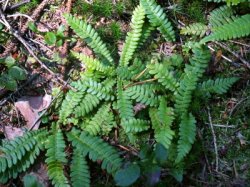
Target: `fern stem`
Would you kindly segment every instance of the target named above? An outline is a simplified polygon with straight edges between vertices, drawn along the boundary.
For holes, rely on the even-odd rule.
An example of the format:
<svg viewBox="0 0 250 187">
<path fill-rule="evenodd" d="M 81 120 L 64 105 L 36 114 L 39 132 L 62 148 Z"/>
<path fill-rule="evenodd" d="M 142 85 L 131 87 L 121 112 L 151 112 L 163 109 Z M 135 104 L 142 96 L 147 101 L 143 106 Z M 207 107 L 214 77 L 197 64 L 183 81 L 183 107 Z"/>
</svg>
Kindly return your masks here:
<svg viewBox="0 0 250 187">
<path fill-rule="evenodd" d="M 153 78 L 151 79 L 145 80 L 140 82 L 132 83 L 125 86 L 124 85 L 124 89 L 128 89 L 126 88 L 130 87 L 137 85 L 140 85 L 145 83 L 152 82 L 156 80 L 158 80 L 158 78 Z"/>
<path fill-rule="evenodd" d="M 140 77 L 144 75 L 144 74 L 147 70 L 149 68 L 145 68 L 145 69 L 133 78 L 132 79 L 132 80 L 136 80 L 140 78 Z"/>
</svg>

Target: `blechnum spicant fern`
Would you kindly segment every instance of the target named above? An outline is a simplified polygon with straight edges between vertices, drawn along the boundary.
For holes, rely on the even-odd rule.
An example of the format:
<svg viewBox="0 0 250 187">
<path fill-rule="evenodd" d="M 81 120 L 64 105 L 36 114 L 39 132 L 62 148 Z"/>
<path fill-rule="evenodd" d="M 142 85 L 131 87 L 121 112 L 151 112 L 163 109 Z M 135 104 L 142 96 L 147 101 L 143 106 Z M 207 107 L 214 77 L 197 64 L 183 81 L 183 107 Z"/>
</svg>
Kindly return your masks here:
<svg viewBox="0 0 250 187">
<path fill-rule="evenodd" d="M 223 78 L 212 80 L 203 80 L 202 76 L 210 62 L 210 53 L 207 47 L 199 43 L 193 47 L 189 63 L 185 63 L 181 55 L 175 54 L 164 59 L 151 56 L 140 55 L 137 51 L 152 33 L 158 30 L 167 41 L 175 41 L 175 35 L 174 30 L 163 9 L 153 0 L 142 0 L 133 13 L 131 25 L 131 30 L 127 35 L 120 58 L 117 60 L 91 25 L 69 14 L 63 16 L 73 30 L 95 53 L 96 57 L 90 57 L 80 53 L 71 52 L 72 57 L 79 60 L 86 68 L 80 79 L 71 83 L 75 90 L 69 90 L 64 99 L 59 112 L 59 120 L 51 124 L 50 128 L 27 133 L 22 137 L 9 142 L 5 142 L 1 145 L 0 164 L 0 182 L 5 183 L 8 179 L 17 177 L 18 173 L 26 170 L 34 161 L 41 151 L 45 151 L 45 161 L 47 165 L 49 178 L 54 186 L 90 186 L 91 180 L 88 164 L 89 160 L 96 161 L 101 161 L 101 168 L 113 176 L 126 166 L 117 150 L 102 140 L 101 136 L 112 135 L 114 129 L 128 137 L 146 134 L 154 138 L 155 142 L 162 145 L 165 149 L 174 151 L 167 162 L 180 169 L 195 140 L 197 121 L 193 112 L 190 108 L 194 92 L 208 92 L 212 94 L 223 94 L 236 82 L 238 78 Z M 66 171 L 66 166 L 71 171 Z M 70 150 L 65 153 L 65 149 Z"/>
</svg>

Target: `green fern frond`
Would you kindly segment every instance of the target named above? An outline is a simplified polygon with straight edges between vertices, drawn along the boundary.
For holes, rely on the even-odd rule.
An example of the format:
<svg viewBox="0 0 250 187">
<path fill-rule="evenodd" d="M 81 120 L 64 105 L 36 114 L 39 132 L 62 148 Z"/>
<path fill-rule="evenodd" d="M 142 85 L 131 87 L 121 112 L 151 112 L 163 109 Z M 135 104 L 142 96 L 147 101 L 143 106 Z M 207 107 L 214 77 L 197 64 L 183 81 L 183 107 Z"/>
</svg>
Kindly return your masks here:
<svg viewBox="0 0 250 187">
<path fill-rule="evenodd" d="M 208 36 L 207 36 L 200 41 L 201 44 L 211 41 L 216 41 L 225 40 L 234 39 L 247 36 L 250 35 L 250 14 L 247 14 L 240 17 L 235 18 L 232 22 L 228 23 L 225 24 L 219 27 L 217 27 L 212 30 L 212 34 L 211 34 Z"/>
<path fill-rule="evenodd" d="M 218 78 L 214 80 L 212 80 L 210 79 L 199 84 L 198 88 L 198 92 L 199 91 L 203 93 L 207 93 L 207 92 L 211 93 L 222 94 L 226 93 L 231 86 L 237 81 L 240 79 L 236 77 L 231 77 L 229 78 Z"/>
<path fill-rule="evenodd" d="M 108 134 L 112 129 L 115 126 L 114 117 L 110 107 L 110 104 L 104 104 L 103 106 L 99 108 L 96 114 L 92 117 L 90 121 L 84 122 L 82 126 L 81 127 L 82 129 L 92 135 L 96 135 L 99 134 L 104 135 L 108 135 Z"/>
<path fill-rule="evenodd" d="M 209 24 L 210 24 L 212 28 L 219 27 L 224 24 L 227 23 L 229 23 L 233 21 L 236 17 L 234 16 L 234 12 L 232 8 L 228 6 L 224 5 L 226 6 L 222 6 L 213 10 L 210 14 L 209 19 Z"/>
<path fill-rule="evenodd" d="M 23 136 L 15 138 L 15 139 L 4 143 L 0 148 L 1 155 L 0 156 L 0 184 L 4 184 L 8 179 L 12 178 L 16 178 L 20 172 L 26 171 L 34 162 L 36 158 L 40 153 L 41 150 L 44 150 L 44 144 L 46 140 L 48 134 L 46 130 L 42 129 L 44 130 L 40 130 L 28 132 L 23 135 Z"/>
<path fill-rule="evenodd" d="M 101 39 L 97 32 L 92 28 L 92 26 L 82 20 L 78 19 L 75 17 L 69 14 L 64 14 L 64 16 L 66 20 L 69 25 L 80 38 L 84 39 L 84 40 L 95 52 L 96 53 L 106 58 L 112 65 L 113 62 L 113 58 L 112 60 L 111 54 L 108 49 L 106 45 Z"/>
<path fill-rule="evenodd" d="M 94 71 L 98 71 L 104 73 L 106 75 L 111 75 L 113 73 L 114 69 L 113 67 L 106 65 L 102 63 L 98 60 L 96 59 L 83 54 L 84 53 L 79 53 L 72 51 L 71 50 L 71 54 L 76 58 L 82 62 L 86 67 L 89 72 L 89 70 Z"/>
<path fill-rule="evenodd" d="M 175 112 L 180 115 L 184 113 L 184 114 L 187 113 L 189 105 L 190 105 L 192 98 L 192 92 L 196 89 L 197 83 L 199 79 L 203 74 L 207 66 L 211 56 L 210 51 L 206 48 L 196 48 L 192 50 L 194 54 L 193 56 L 190 60 L 190 66 L 188 63 L 185 67 L 182 80 L 180 81 L 180 85 L 177 90 L 175 94 Z"/>
<path fill-rule="evenodd" d="M 101 160 L 102 160 L 102 166 L 101 164 L 102 169 L 106 169 L 108 173 L 114 174 L 121 166 L 122 165 L 122 161 L 117 152 L 113 147 L 108 144 L 98 137 L 89 135 L 89 134 L 85 132 L 81 132 L 75 129 L 72 130 L 72 131 L 67 134 L 68 138 L 72 143 L 73 146 L 78 149 L 85 154 L 89 153 L 88 154 L 90 159 L 94 161 Z"/>
<path fill-rule="evenodd" d="M 122 85 L 122 81 L 118 80 L 117 87 L 117 108 L 119 112 L 120 117 L 122 120 L 125 119 L 133 118 L 134 116 L 134 114 L 132 102 L 126 91 L 123 90 Z"/>
<path fill-rule="evenodd" d="M 134 118 L 128 118 L 130 119 L 123 120 L 121 121 L 121 125 L 127 134 L 128 133 L 132 133 L 130 132 L 134 133 L 141 132 L 149 129 L 150 122 L 147 120 L 138 119 Z"/>
<path fill-rule="evenodd" d="M 140 6 L 139 6 L 134 10 L 131 22 L 131 29 L 132 29 L 127 35 L 125 42 L 119 62 L 120 66 L 128 66 L 129 62 L 132 58 L 133 55 L 135 51 L 138 46 L 139 41 L 142 33 L 142 29 L 144 21 L 145 15 L 144 9 Z"/>
<path fill-rule="evenodd" d="M 195 23 L 190 25 L 189 25 L 181 29 L 180 34 L 189 35 L 194 35 L 202 37 L 207 33 L 205 32 L 209 29 L 208 28 L 205 24 L 201 23 Z"/>
<path fill-rule="evenodd" d="M 96 107 L 97 107 L 100 102 L 100 99 L 95 95 L 90 94 L 86 94 L 77 107 L 75 107 L 74 112 L 75 116 L 78 117 L 82 117 L 91 112 Z"/>
<path fill-rule="evenodd" d="M 145 10 L 145 11 L 150 23 L 153 24 L 151 25 L 158 28 L 158 29 L 163 35 L 167 41 L 175 41 L 175 34 L 173 30 L 173 28 L 171 24 L 167 18 L 167 16 L 164 11 L 162 7 L 155 2 L 155 0 L 140 0 L 141 5 L 142 5 Z"/>
<path fill-rule="evenodd" d="M 154 136 L 157 142 L 162 144 L 166 149 L 168 149 L 170 145 L 174 135 L 175 134 L 173 130 L 171 130 L 171 126 L 174 120 L 174 116 L 173 109 L 169 107 L 167 107 L 165 99 L 162 98 L 158 109 L 151 108 L 149 111 L 149 115 L 151 119 L 152 125 L 153 130 L 154 128 Z"/>
<path fill-rule="evenodd" d="M 155 86 L 152 84 L 145 84 L 141 85 L 138 85 L 130 87 L 125 90 L 126 94 L 132 99 L 136 100 L 136 102 L 146 104 L 144 105 L 155 106 L 158 104 L 158 99 L 159 98 L 155 97 Z"/>
<path fill-rule="evenodd" d="M 50 180 L 52 180 L 52 184 L 57 187 L 62 186 L 69 186 L 68 181 L 64 174 L 64 166 L 67 162 L 66 155 L 64 151 L 65 147 L 66 147 L 64 139 L 63 134 L 60 128 L 54 123 L 53 125 L 52 123 L 52 134 L 48 137 L 48 141 L 46 145 L 45 146 L 47 150 L 46 154 L 46 158 L 47 157 L 45 161 L 48 166 L 48 175 Z"/>
<path fill-rule="evenodd" d="M 149 69 L 149 73 L 155 76 L 153 77 L 156 78 L 158 82 L 162 84 L 165 88 L 170 90 L 174 92 L 177 88 L 179 85 L 179 84 L 175 78 L 174 76 L 174 72 L 170 71 L 169 70 L 169 66 L 163 65 L 165 64 L 157 63 L 150 63 L 152 64 L 148 64 L 147 67 Z"/>
<path fill-rule="evenodd" d="M 87 164 L 87 162 L 85 158 L 80 152 L 79 150 L 75 149 L 74 148 L 73 153 L 72 162 L 70 168 L 71 172 L 70 175 L 73 187 L 80 187 L 78 186 L 85 187 L 90 187 L 90 177 L 89 168 Z"/>
<path fill-rule="evenodd" d="M 194 144 L 196 133 L 196 121 L 193 115 L 191 113 L 188 115 L 183 114 L 181 118 L 181 121 L 179 129 L 179 137 L 177 149 L 177 158 L 176 158 L 175 162 L 178 163 L 186 156 L 191 149 L 193 142 Z"/>
</svg>

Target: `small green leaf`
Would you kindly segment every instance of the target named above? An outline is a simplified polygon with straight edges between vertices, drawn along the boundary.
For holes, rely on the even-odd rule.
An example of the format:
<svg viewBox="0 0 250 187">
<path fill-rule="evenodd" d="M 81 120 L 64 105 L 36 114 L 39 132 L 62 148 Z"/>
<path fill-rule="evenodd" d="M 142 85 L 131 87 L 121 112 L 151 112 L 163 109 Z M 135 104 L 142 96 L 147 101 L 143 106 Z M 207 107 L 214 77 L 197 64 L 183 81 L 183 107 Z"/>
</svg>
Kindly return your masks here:
<svg viewBox="0 0 250 187">
<path fill-rule="evenodd" d="M 26 74 L 24 70 L 16 66 L 11 67 L 8 71 L 8 75 L 12 77 L 13 79 L 20 80 L 25 80 L 26 78 Z"/>
<path fill-rule="evenodd" d="M 6 59 L 5 57 L 5 63 L 8 68 L 9 68 L 15 65 L 15 59 L 10 56 L 9 55 Z"/>
<path fill-rule="evenodd" d="M 34 22 L 29 22 L 28 25 L 29 29 L 36 33 L 37 31 L 38 33 L 38 30 Z"/>
<path fill-rule="evenodd" d="M 43 186 L 38 180 L 36 176 L 29 174 L 30 175 L 25 175 L 23 179 L 23 186 L 26 187 L 43 187 Z"/>
<path fill-rule="evenodd" d="M 0 76 L 0 87 L 4 87 L 5 89 L 13 91 L 17 88 L 17 84 L 15 80 L 11 77 L 6 74 L 4 74 Z"/>
<path fill-rule="evenodd" d="M 65 26 L 64 25 L 60 25 L 57 31 L 56 35 L 59 37 L 63 38 L 64 36 Z"/>
<path fill-rule="evenodd" d="M 60 40 L 56 42 L 56 46 L 59 47 L 63 45 L 63 40 L 61 38 Z"/>
<path fill-rule="evenodd" d="M 134 183 L 140 176 L 140 168 L 139 166 L 135 164 L 131 164 L 131 165 L 124 169 L 118 170 L 115 175 L 114 179 L 115 179 L 117 185 L 120 186 L 128 186 Z"/>
<path fill-rule="evenodd" d="M 168 154 L 167 156 L 167 149 L 161 144 L 157 143 L 155 149 L 155 158 L 158 163 L 162 164 L 162 163 L 166 162 Z"/>
<path fill-rule="evenodd" d="M 47 32 L 45 36 L 45 42 L 49 45 L 54 45 L 55 44 L 57 39 L 56 35 L 52 32 Z"/>
<path fill-rule="evenodd" d="M 41 118 L 41 122 L 44 124 L 48 123 L 49 119 L 49 117 L 48 116 L 44 116 Z"/>
</svg>

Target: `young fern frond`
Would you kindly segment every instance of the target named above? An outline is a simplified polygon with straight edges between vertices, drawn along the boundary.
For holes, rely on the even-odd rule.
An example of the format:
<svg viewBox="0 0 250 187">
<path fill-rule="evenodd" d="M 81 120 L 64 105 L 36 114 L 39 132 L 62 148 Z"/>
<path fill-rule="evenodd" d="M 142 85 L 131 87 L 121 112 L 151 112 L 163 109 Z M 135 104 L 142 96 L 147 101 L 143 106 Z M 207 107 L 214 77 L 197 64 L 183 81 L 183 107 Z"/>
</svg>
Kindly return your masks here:
<svg viewBox="0 0 250 187">
<path fill-rule="evenodd" d="M 79 19 L 69 14 L 64 14 L 64 16 L 66 20 L 69 25 L 80 38 L 84 39 L 85 42 L 93 49 L 95 53 L 105 57 L 112 65 L 114 60 L 112 59 L 111 54 L 108 49 L 106 45 L 101 39 L 97 32 L 92 28 L 93 27 L 84 21 Z"/>
<path fill-rule="evenodd" d="M 70 169 L 70 175 L 73 187 L 80 187 L 78 186 L 85 187 L 90 187 L 90 175 L 89 168 L 87 162 L 85 158 L 78 149 L 75 148 L 73 151 L 73 155 L 71 164 Z"/>
<path fill-rule="evenodd" d="M 219 26 L 226 24 L 224 23 L 229 23 L 233 21 L 236 17 L 234 16 L 234 12 L 232 8 L 228 6 L 225 5 L 215 9 L 210 13 L 209 20 L 208 19 L 210 26 L 211 24 L 211 28 L 212 28 L 221 27 Z"/>
<path fill-rule="evenodd" d="M 113 114 L 111 110 L 110 104 L 105 104 L 101 107 L 100 107 L 96 114 L 92 117 L 90 121 L 83 122 L 83 125 L 81 125 L 81 128 L 85 131 L 92 135 L 98 135 L 96 134 L 106 135 L 110 132 L 115 125 L 114 118 Z"/>
<path fill-rule="evenodd" d="M 212 30 L 212 34 L 211 34 L 208 36 L 207 36 L 200 41 L 201 44 L 211 41 L 217 41 L 224 40 L 235 39 L 240 37 L 244 37 L 250 35 L 250 14 L 247 14 L 240 17 L 235 18 L 232 22 L 226 23 L 223 25 L 219 27 L 217 27 Z"/>
<path fill-rule="evenodd" d="M 205 24 L 201 23 L 195 23 L 190 25 L 189 25 L 181 29 L 180 34 L 189 35 L 194 35 L 202 37 L 207 33 L 205 32 L 209 29 L 208 28 Z"/>
<path fill-rule="evenodd" d="M 130 25 L 132 30 L 128 33 L 126 38 L 125 42 L 121 55 L 119 63 L 120 66 L 128 66 L 129 62 L 132 58 L 133 55 L 135 51 L 138 46 L 139 41 L 142 33 L 142 28 L 144 23 L 145 15 L 144 8 L 143 10 L 142 6 L 138 6 L 133 13 L 132 19 L 131 21 L 131 25 Z"/>
<path fill-rule="evenodd" d="M 52 134 L 48 137 L 48 141 L 45 147 L 47 149 L 46 156 L 47 157 L 45 161 L 48 166 L 48 174 L 49 178 L 52 182 L 52 184 L 56 187 L 65 186 L 69 186 L 68 181 L 65 175 L 64 174 L 64 166 L 67 162 L 66 155 L 64 151 L 65 147 L 66 147 L 64 139 L 63 134 L 60 128 L 55 124 L 56 123 L 52 124 Z"/>
<path fill-rule="evenodd" d="M 156 78 L 158 82 L 164 86 L 165 88 L 170 90 L 174 92 L 177 88 L 179 85 L 179 84 L 175 78 L 174 76 L 174 72 L 170 71 L 169 70 L 169 66 L 163 65 L 165 64 L 157 63 L 150 63 L 152 64 L 148 64 L 147 67 L 149 69 L 149 73 L 155 76 L 153 77 Z"/>
<path fill-rule="evenodd" d="M 173 28 L 171 24 L 167 18 L 167 16 L 162 7 L 155 2 L 155 0 L 140 0 L 141 5 L 142 5 L 145 10 L 145 11 L 150 23 L 153 25 L 151 26 L 157 27 L 157 28 L 161 33 L 167 41 L 175 41 L 175 34 L 173 30 Z"/>
<path fill-rule="evenodd" d="M 102 160 L 102 166 L 101 164 L 102 169 L 106 169 L 108 173 L 114 174 L 121 166 L 122 165 L 122 161 L 117 152 L 114 148 L 105 142 L 100 138 L 95 136 L 89 135 L 89 134 L 85 132 L 81 132 L 75 129 L 72 130 L 72 131 L 67 134 L 68 138 L 72 143 L 73 147 L 74 147 L 81 151 L 81 154 L 85 155 L 88 154 L 90 159 L 94 161 L 101 160 Z"/>
<path fill-rule="evenodd" d="M 209 80 L 203 82 L 198 85 L 198 91 L 202 93 L 207 93 L 207 92 L 211 93 L 222 94 L 226 93 L 231 86 L 237 81 L 240 79 L 236 77 L 231 77 L 229 78 L 218 78 L 214 80 L 209 79 Z"/>
<path fill-rule="evenodd" d="M 164 105 L 160 105 L 158 109 L 152 108 L 150 108 L 149 112 L 150 120 L 151 118 L 152 127 L 154 130 L 154 137 L 158 143 L 160 143 L 167 149 L 168 149 L 170 145 L 174 135 L 175 134 L 173 130 L 171 130 L 171 125 L 174 119 L 174 116 L 172 108 L 170 108 Z M 161 116 L 162 113 L 164 113 L 164 116 Z"/>
<path fill-rule="evenodd" d="M 117 106 L 119 113 L 119 115 L 122 120 L 125 119 L 133 118 L 134 116 L 134 114 L 132 102 L 126 91 L 124 91 L 122 85 L 122 81 L 120 80 L 118 80 L 117 87 Z"/>
<path fill-rule="evenodd" d="M 141 85 L 138 85 L 127 88 L 125 91 L 130 98 L 136 100 L 136 102 L 146 104 L 144 105 L 155 106 L 158 104 L 158 97 L 155 97 L 155 86 L 152 84 L 145 84 Z"/>
<path fill-rule="evenodd" d="M 150 127 L 150 122 L 147 120 L 138 119 L 134 118 L 128 118 L 130 119 L 123 120 L 121 121 L 121 125 L 127 134 L 128 133 L 135 133 L 144 131 L 149 129 Z"/>
<path fill-rule="evenodd" d="M 15 139 L 4 143 L 0 148 L 1 153 L 0 158 L 0 184 L 4 184 L 8 179 L 17 177 L 19 173 L 24 171 L 28 168 L 29 168 L 31 164 L 33 164 L 36 158 L 40 153 L 41 150 L 44 150 L 44 143 L 46 140 L 48 133 L 45 129 L 34 131 L 33 131 L 25 133 L 23 136 L 15 138 Z"/>
<path fill-rule="evenodd" d="M 194 144 L 196 133 L 196 121 L 193 115 L 190 113 L 189 115 L 185 114 L 183 114 L 181 118 L 181 122 L 179 128 L 179 138 L 177 148 L 177 157 L 175 161 L 177 163 L 178 163 L 183 160 L 183 159 L 188 153 L 191 149 L 193 142 Z"/>
<path fill-rule="evenodd" d="M 81 92 L 75 92 L 71 90 L 67 93 L 67 94 L 64 100 L 63 101 L 61 108 L 59 112 L 59 122 L 64 123 L 62 124 L 67 124 L 67 118 L 72 114 L 75 109 L 75 108 L 80 102 L 84 96 L 85 95 Z"/>
<path fill-rule="evenodd" d="M 71 53 L 73 56 L 79 60 L 86 66 L 88 72 L 89 71 L 98 71 L 104 73 L 106 75 L 111 75 L 113 73 L 114 69 L 113 67 L 106 65 L 103 63 L 102 63 L 98 60 L 94 58 L 88 56 L 81 53 L 76 53 L 78 52 L 71 51 Z"/>
<path fill-rule="evenodd" d="M 192 97 L 192 92 L 196 89 L 198 80 L 199 80 L 204 72 L 207 66 L 210 59 L 210 53 L 208 49 L 206 48 L 204 49 L 196 48 L 194 49 L 193 50 L 194 54 L 192 58 L 190 60 L 190 66 L 189 64 L 185 66 L 183 77 L 181 81 L 180 80 L 180 85 L 177 90 L 175 94 L 175 112 L 180 115 L 184 113 L 184 114 L 187 113 L 189 105 L 190 105 Z"/>
</svg>

